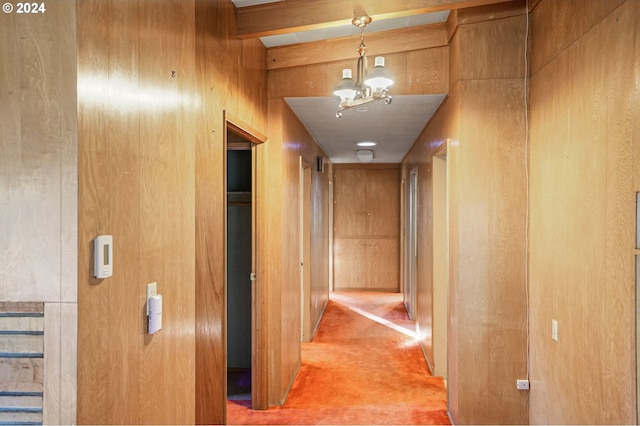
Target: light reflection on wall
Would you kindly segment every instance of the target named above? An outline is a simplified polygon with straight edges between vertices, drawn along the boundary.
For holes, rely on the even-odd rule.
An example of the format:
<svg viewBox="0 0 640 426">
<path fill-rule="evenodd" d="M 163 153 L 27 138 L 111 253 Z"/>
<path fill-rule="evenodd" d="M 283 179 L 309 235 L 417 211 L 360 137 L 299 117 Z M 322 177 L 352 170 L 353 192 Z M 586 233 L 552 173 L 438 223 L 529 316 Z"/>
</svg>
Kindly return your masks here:
<svg viewBox="0 0 640 426">
<path fill-rule="evenodd" d="M 146 85 L 142 82 L 132 81 L 116 76 L 101 76 L 91 75 L 78 77 L 78 99 L 80 104 L 95 106 L 109 107 L 120 110 L 134 109 L 157 110 L 166 110 L 189 105 L 198 107 L 199 99 L 192 95 L 181 92 L 171 88 Z"/>
</svg>

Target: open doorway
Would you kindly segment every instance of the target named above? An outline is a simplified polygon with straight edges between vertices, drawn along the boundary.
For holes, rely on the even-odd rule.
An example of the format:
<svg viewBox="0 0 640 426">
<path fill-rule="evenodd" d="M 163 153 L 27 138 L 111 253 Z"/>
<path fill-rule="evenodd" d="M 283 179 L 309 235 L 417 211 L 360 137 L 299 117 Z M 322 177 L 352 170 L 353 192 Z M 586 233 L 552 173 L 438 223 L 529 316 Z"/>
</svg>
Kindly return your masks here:
<svg viewBox="0 0 640 426">
<path fill-rule="evenodd" d="M 309 164 L 305 163 L 301 155 L 300 160 L 300 249 L 301 283 L 301 341 L 304 342 L 310 341 L 312 332 L 311 327 L 311 264 L 312 260 L 311 255 L 311 168 Z"/>
<path fill-rule="evenodd" d="M 417 247 L 418 233 L 417 228 L 418 202 L 418 169 L 414 168 L 410 173 L 409 184 L 408 204 L 406 210 L 407 235 L 405 251 L 406 255 L 405 257 L 404 292 L 404 304 L 410 319 L 415 321 L 416 317 L 415 311 L 417 284 Z"/>
<path fill-rule="evenodd" d="M 225 352 L 224 367 L 226 374 L 225 399 L 239 400 L 255 409 L 268 409 L 266 334 L 266 291 L 258 283 L 263 269 L 259 254 L 261 245 L 260 228 L 261 201 L 258 174 L 258 145 L 266 141 L 266 137 L 253 130 L 249 126 L 230 117 L 225 111 L 225 144 L 226 158 L 225 177 L 226 197 L 225 234 L 226 247 L 225 302 Z"/>
<path fill-rule="evenodd" d="M 226 246 L 227 260 L 226 272 L 227 276 L 227 398 L 231 400 L 251 401 L 252 323 L 252 295 L 251 280 L 253 269 L 253 219 L 252 146 L 249 141 L 227 129 L 227 242 Z"/>
<path fill-rule="evenodd" d="M 445 143 L 433 156 L 432 180 L 433 184 L 433 230 L 432 234 L 433 242 L 433 329 L 432 333 L 433 339 L 433 374 L 447 379 L 448 301 L 449 279 L 449 235 L 448 206 L 447 167 L 447 144 Z"/>
</svg>

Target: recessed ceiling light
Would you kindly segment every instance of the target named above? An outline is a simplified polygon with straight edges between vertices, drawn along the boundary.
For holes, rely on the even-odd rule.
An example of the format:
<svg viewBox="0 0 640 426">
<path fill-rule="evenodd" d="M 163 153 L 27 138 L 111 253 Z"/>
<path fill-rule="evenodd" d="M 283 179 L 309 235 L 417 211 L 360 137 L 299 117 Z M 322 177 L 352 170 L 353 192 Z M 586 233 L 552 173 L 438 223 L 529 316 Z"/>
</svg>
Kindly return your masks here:
<svg viewBox="0 0 640 426">
<path fill-rule="evenodd" d="M 362 147 L 369 147 L 376 146 L 377 144 L 376 142 L 372 141 L 360 141 L 362 142 L 357 142 L 355 145 Z"/>
</svg>

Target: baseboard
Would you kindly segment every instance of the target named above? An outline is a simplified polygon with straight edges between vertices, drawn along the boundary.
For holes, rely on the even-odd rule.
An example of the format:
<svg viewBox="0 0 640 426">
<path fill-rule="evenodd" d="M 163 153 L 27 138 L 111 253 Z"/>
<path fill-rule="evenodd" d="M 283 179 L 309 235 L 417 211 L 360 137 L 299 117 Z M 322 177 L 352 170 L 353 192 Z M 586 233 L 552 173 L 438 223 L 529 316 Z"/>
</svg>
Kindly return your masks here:
<svg viewBox="0 0 640 426">
<path fill-rule="evenodd" d="M 324 305 L 320 316 L 319 316 L 317 321 L 314 327 L 310 337 L 309 340 L 309 342 L 313 340 L 314 337 L 319 326 L 321 320 L 324 314 L 329 301 L 329 299 L 328 298 L 326 302 Z"/>
</svg>

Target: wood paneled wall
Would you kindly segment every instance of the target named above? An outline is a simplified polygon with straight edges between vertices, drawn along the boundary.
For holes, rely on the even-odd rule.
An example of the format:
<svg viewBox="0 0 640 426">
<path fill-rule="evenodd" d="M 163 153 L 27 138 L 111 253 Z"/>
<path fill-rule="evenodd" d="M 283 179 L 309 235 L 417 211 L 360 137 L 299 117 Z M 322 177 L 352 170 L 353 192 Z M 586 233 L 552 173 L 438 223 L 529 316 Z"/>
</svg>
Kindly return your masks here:
<svg viewBox="0 0 640 426">
<path fill-rule="evenodd" d="M 225 422 L 224 307 L 224 110 L 263 132 L 266 127 L 266 73 L 264 69 L 264 48 L 256 41 L 241 42 L 234 37 L 234 7 L 230 1 L 164 1 L 161 8 L 155 1 L 128 2 L 83 0 L 78 2 L 79 208 L 79 328 L 78 423 L 162 424 L 217 423 Z M 114 275 L 100 281 L 92 277 L 91 240 L 101 232 L 114 235 Z M 163 298 L 163 330 L 152 336 L 146 334 L 145 314 L 145 284 L 156 281 Z"/>
<path fill-rule="evenodd" d="M 115 1 L 78 1 L 79 205 L 79 238 L 78 423 L 191 423 L 195 421 L 195 326 L 194 181 L 196 92 L 194 2 L 166 2 L 161 9 L 152 1 L 125 3 Z M 98 280 L 92 274 L 92 241 L 98 234 L 112 234 L 114 241 L 114 271 L 112 277 Z M 145 310 L 145 284 L 157 281 L 159 294 L 163 295 L 163 329 L 154 336 L 146 335 Z"/>
<path fill-rule="evenodd" d="M 269 142 L 258 147 L 262 160 L 259 167 L 263 170 L 264 217 L 265 245 L 269 257 L 265 279 L 268 290 L 268 324 L 269 356 L 269 405 L 282 405 L 300 365 L 301 318 L 300 231 L 300 156 L 309 164 L 315 164 L 316 156 L 325 156 L 301 123 L 283 100 L 270 100 L 269 105 Z M 316 325 L 328 301 L 329 287 L 329 185 L 331 173 L 331 164 L 327 163 L 324 173 L 312 169 L 311 218 L 311 237 L 312 257 L 310 323 Z"/>
<path fill-rule="evenodd" d="M 446 45 L 441 47 L 389 54 L 385 55 L 385 66 L 394 76 L 393 94 L 397 95 L 426 94 L 442 94 L 448 92 L 449 78 L 449 50 Z M 354 55 L 353 59 L 273 70 L 269 70 L 269 99 L 276 99 L 291 97 L 332 96 L 334 86 L 339 82 L 344 68 L 353 68 L 358 58 Z M 359 42 L 354 39 L 354 50 Z"/>
<path fill-rule="evenodd" d="M 34 371 L 3 363 L 2 391 L 19 390 L 10 376 L 14 374 L 34 373 L 36 379 L 44 383 L 43 411 L 41 417 L 45 424 L 72 424 L 76 420 L 77 282 L 77 217 L 78 207 L 76 65 L 76 2 L 72 0 L 47 1 L 45 14 L 18 14 L 15 1 L 13 13 L 0 13 L 0 159 L 0 286 L 0 301 L 32 301 L 44 308 L 44 359 Z M 2 418 L 20 420 L 12 412 Z"/>
<path fill-rule="evenodd" d="M 197 90 L 201 104 L 197 118 L 195 177 L 196 315 L 196 421 L 200 424 L 224 423 L 226 419 L 226 376 L 224 336 L 226 332 L 225 291 L 224 283 L 226 266 L 224 213 L 226 188 L 224 186 L 226 169 L 224 139 L 226 130 L 223 115 L 224 110 L 263 134 L 267 133 L 267 105 L 265 59 L 265 50 L 259 40 L 240 41 L 235 36 L 235 8 L 230 1 L 196 1 L 196 38 Z"/>
<path fill-rule="evenodd" d="M 502 423 L 515 424 L 528 422 L 527 394 L 515 390 L 515 380 L 526 376 L 526 306 L 525 301 L 526 229 L 525 120 L 524 39 L 526 20 L 523 9 L 515 16 L 489 21 L 474 20 L 457 28 L 450 47 L 451 69 L 449 97 L 443 104 L 403 162 L 403 176 L 407 178 L 412 167 L 419 167 L 419 243 L 417 319 L 421 329 L 429 327 L 433 320 L 432 241 L 432 156 L 446 141 L 447 153 L 449 204 L 449 283 L 448 380 L 450 414 L 455 423 L 465 424 Z M 429 335 L 421 337 L 426 356 L 433 360 L 433 343 Z M 485 8 L 478 8 L 477 13 L 482 17 Z"/>
<path fill-rule="evenodd" d="M 394 164 L 335 164 L 334 169 L 334 198 L 333 202 L 334 218 L 334 289 L 338 291 L 355 290 L 399 291 L 399 287 L 400 187 L 399 165 Z"/>
<path fill-rule="evenodd" d="M 543 424 L 561 423 L 636 424 L 635 265 L 636 192 L 640 190 L 640 94 L 638 90 L 640 70 L 640 4 L 636 1 L 558 2 L 542 0 L 532 12 L 531 144 L 530 273 L 530 320 L 531 374 L 530 417 L 532 423 Z M 558 320 L 558 342 L 551 340 L 551 321 Z"/>
</svg>

